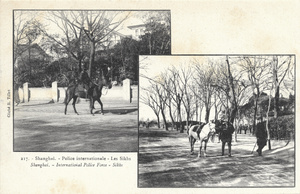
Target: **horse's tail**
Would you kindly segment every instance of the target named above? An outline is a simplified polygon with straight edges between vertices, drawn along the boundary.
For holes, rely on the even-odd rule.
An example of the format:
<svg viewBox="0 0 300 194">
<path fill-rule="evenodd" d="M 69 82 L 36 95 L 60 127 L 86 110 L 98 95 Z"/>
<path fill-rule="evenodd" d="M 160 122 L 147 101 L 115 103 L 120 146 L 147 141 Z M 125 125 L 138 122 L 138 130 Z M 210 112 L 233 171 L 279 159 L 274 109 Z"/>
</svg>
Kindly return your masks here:
<svg viewBox="0 0 300 194">
<path fill-rule="evenodd" d="M 189 136 L 189 131 L 191 127 L 191 125 L 188 125 L 187 128 L 187 133 Z"/>
<path fill-rule="evenodd" d="M 195 126 L 196 125 L 188 125 L 187 128 L 187 133 L 190 138 L 191 135 L 191 130 L 193 130 Z"/>
</svg>

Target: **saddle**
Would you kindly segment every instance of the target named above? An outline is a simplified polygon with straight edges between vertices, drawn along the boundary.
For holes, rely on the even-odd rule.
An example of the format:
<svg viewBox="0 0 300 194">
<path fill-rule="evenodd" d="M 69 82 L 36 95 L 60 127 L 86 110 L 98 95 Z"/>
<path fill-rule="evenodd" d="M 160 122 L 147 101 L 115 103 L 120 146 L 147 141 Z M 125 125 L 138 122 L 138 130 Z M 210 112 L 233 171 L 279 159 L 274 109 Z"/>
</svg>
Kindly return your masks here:
<svg viewBox="0 0 300 194">
<path fill-rule="evenodd" d="M 83 86 L 85 85 L 81 83 L 76 85 L 78 86 L 75 88 L 75 95 L 76 95 L 82 98 L 86 98 L 87 96 L 87 89 Z"/>
<path fill-rule="evenodd" d="M 202 130 L 202 129 L 206 123 L 202 123 L 198 125 L 198 127 L 193 128 L 192 131 L 197 133 L 197 137 L 200 138 L 200 136 L 199 136 Z"/>
</svg>

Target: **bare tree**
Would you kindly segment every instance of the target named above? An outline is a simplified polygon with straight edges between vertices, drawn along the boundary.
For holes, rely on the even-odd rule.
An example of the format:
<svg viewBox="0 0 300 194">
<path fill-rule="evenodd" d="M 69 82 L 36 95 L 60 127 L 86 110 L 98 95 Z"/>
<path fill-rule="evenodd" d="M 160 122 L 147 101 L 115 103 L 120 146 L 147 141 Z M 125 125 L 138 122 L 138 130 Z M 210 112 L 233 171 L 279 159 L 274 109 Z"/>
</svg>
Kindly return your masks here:
<svg viewBox="0 0 300 194">
<path fill-rule="evenodd" d="M 80 15 L 86 23 L 82 26 L 76 26 L 83 29 L 89 40 L 90 44 L 89 68 L 89 75 L 91 75 L 91 70 L 95 60 L 95 56 L 96 44 L 101 45 L 108 43 L 108 39 L 111 33 L 119 27 L 129 16 L 130 12 L 126 15 L 124 17 L 116 18 L 123 12 L 101 11 L 81 11 Z"/>
<path fill-rule="evenodd" d="M 277 119 L 278 117 L 279 107 L 280 87 L 280 86 L 283 82 L 286 76 L 289 71 L 290 67 L 293 66 L 293 61 L 294 61 L 292 56 L 273 56 L 271 65 L 272 71 L 271 69 L 272 75 L 274 88 L 275 92 L 274 103 L 274 112 L 275 124 L 276 128 L 275 130 L 277 134 L 277 139 L 279 138 L 278 127 Z"/>
<path fill-rule="evenodd" d="M 147 93 L 145 94 L 140 96 L 140 102 L 141 102 L 150 107 L 153 111 L 157 118 L 158 128 L 160 128 L 160 114 L 161 110 L 159 104 L 159 98 L 155 93 L 155 91 L 152 85 L 151 87 L 147 88 L 143 88 L 143 90 Z"/>
<path fill-rule="evenodd" d="M 246 73 L 249 80 L 251 84 L 253 96 L 254 98 L 254 105 L 253 126 L 253 134 L 255 133 L 256 129 L 256 120 L 258 108 L 258 100 L 261 94 L 264 90 L 266 86 L 267 86 L 266 81 L 268 75 L 268 71 L 265 71 L 265 68 L 269 67 L 270 61 L 267 57 L 259 56 L 245 56 L 239 63 L 239 64 L 242 68 L 242 72 L 243 71 Z"/>
<path fill-rule="evenodd" d="M 205 122 L 208 123 L 209 121 L 210 111 L 213 105 L 212 101 L 212 97 L 214 90 L 214 86 L 213 88 L 214 82 L 215 84 L 214 77 L 213 62 L 210 61 L 205 64 L 205 63 L 195 60 L 193 62 L 195 69 L 195 75 L 194 79 L 196 84 L 199 89 L 198 99 L 202 100 L 205 106 Z"/>
<path fill-rule="evenodd" d="M 42 28 L 42 24 L 36 19 L 36 15 L 35 14 L 31 12 L 19 11 L 15 11 L 14 14 L 14 65 L 19 56 L 20 57 L 23 52 L 28 50 L 32 44 L 39 36 L 41 32 L 35 27 L 40 26 L 38 27 Z"/>
<path fill-rule="evenodd" d="M 275 92 L 274 109 L 274 118 L 278 118 L 279 104 L 280 86 L 283 82 L 291 66 L 292 66 L 293 60 L 292 56 L 273 56 L 272 69 L 272 74 Z"/>
<path fill-rule="evenodd" d="M 174 101 L 175 100 L 173 97 L 176 93 L 174 95 L 174 90 L 176 90 L 176 86 L 174 83 L 174 74 L 172 74 L 172 70 L 168 70 L 164 72 L 162 72 L 162 75 L 163 79 L 161 80 L 163 88 L 164 88 L 166 96 L 166 105 L 169 111 L 169 116 L 171 120 L 173 128 L 175 128 L 175 121 L 174 117 L 177 115 L 173 115 L 174 113 L 173 109 L 174 105 L 176 105 Z"/>
<path fill-rule="evenodd" d="M 181 111 L 181 107 L 183 98 L 183 94 L 180 90 L 179 79 L 179 71 L 174 66 L 168 70 L 170 75 L 169 79 L 170 81 L 170 87 L 173 89 L 170 91 L 172 95 L 171 96 L 173 102 L 176 109 L 177 115 L 177 121 L 179 124 L 180 125 L 176 125 L 177 131 L 179 126 L 180 131 L 183 131 L 182 120 Z"/>
<path fill-rule="evenodd" d="M 168 93 L 165 88 L 163 84 L 164 84 L 164 80 L 163 73 L 153 78 L 148 77 L 144 75 L 142 76 L 147 79 L 149 79 L 148 80 L 150 84 L 150 89 L 144 89 L 147 90 L 152 93 L 150 94 L 153 95 L 151 99 L 156 105 L 158 107 L 163 118 L 165 129 L 168 130 L 167 120 L 166 117 L 166 113 L 165 113 L 167 105 L 168 97 Z"/>
<path fill-rule="evenodd" d="M 67 50 L 67 52 L 79 62 L 79 70 L 81 67 L 81 61 L 83 58 L 83 41 L 84 33 L 89 43 L 89 75 L 91 75 L 92 66 L 94 65 L 96 47 L 100 46 L 104 47 L 108 45 L 110 41 L 109 39 L 112 32 L 116 30 L 129 16 L 130 12 L 126 15 L 121 15 L 122 12 L 112 11 L 86 11 L 54 11 L 50 12 L 51 16 L 49 19 L 58 25 L 58 26 L 63 32 L 65 37 L 61 39 L 54 35 L 51 35 L 46 32 L 45 33 L 48 37 L 54 41 Z M 75 51 L 72 44 L 73 39 L 76 47 Z"/>
<path fill-rule="evenodd" d="M 55 34 L 49 33 L 50 29 L 43 30 L 44 35 L 49 39 L 45 41 L 47 45 L 51 45 L 50 49 L 60 53 L 60 52 L 65 53 L 71 57 L 78 61 L 78 71 L 80 72 L 82 68 L 82 62 L 87 54 L 88 47 L 87 43 L 87 39 L 82 29 L 77 27 L 78 23 L 83 26 L 84 20 L 80 17 L 80 13 L 77 11 L 49 11 L 46 16 L 47 20 L 51 21 L 52 23 L 56 25 L 60 32 Z"/>
<path fill-rule="evenodd" d="M 179 89 L 181 94 L 183 94 L 182 96 L 182 100 L 183 106 L 185 110 L 186 116 L 186 126 L 190 125 L 189 124 L 190 119 L 192 115 L 192 110 L 193 92 L 191 91 L 190 84 L 192 76 L 192 70 L 189 66 L 183 67 L 185 66 L 181 65 L 179 71 Z M 179 131 L 182 133 L 183 132 L 183 128 Z"/>
</svg>

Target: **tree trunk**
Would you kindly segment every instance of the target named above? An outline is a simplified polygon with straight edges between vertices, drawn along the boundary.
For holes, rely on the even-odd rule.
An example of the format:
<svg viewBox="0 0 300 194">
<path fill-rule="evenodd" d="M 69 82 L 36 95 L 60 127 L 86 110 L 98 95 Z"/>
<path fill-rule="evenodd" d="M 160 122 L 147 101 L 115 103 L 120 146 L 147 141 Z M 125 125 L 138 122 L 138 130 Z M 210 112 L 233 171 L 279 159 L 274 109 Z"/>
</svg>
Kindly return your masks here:
<svg viewBox="0 0 300 194">
<path fill-rule="evenodd" d="M 153 54 L 152 53 L 151 40 L 151 35 L 149 35 L 149 55 Z"/>
<path fill-rule="evenodd" d="M 202 116 L 203 106 L 201 106 L 200 109 L 199 120 L 199 124 L 200 124 L 202 120 Z"/>
<path fill-rule="evenodd" d="M 237 110 L 237 106 L 235 92 L 234 88 L 233 79 L 231 72 L 230 67 L 228 56 L 226 58 L 228 74 L 229 88 L 230 91 L 229 92 L 230 111 L 229 120 L 228 120 L 232 125 L 236 116 Z"/>
<path fill-rule="evenodd" d="M 269 121 L 269 114 L 271 103 L 271 94 L 272 88 L 270 91 L 269 98 L 268 107 L 266 115 L 266 127 L 267 133 L 268 147 L 270 151 L 271 149 L 271 145 L 270 136 Z"/>
<path fill-rule="evenodd" d="M 91 78 L 92 67 L 94 63 L 95 55 L 95 42 L 91 41 L 90 44 L 91 49 L 90 47 L 90 52 L 89 67 L 88 74 Z"/>
<path fill-rule="evenodd" d="M 168 127 L 165 114 L 163 109 L 161 112 L 163 119 L 166 131 L 167 130 L 168 132 Z"/>
<path fill-rule="evenodd" d="M 158 128 L 160 128 L 160 119 L 159 114 L 156 114 L 157 118 Z"/>
<path fill-rule="evenodd" d="M 182 124 L 181 109 L 181 96 L 178 92 L 176 99 L 177 103 L 177 116 L 179 120 L 179 128 L 181 132 L 182 130 Z"/>
<path fill-rule="evenodd" d="M 216 99 L 216 93 L 215 96 L 215 104 L 214 102 L 215 110 L 215 121 L 218 120 L 218 113 Z"/>
<path fill-rule="evenodd" d="M 172 110 L 171 106 L 172 108 L 171 103 L 171 97 L 169 100 L 170 107 L 169 108 L 169 113 L 172 124 L 174 130 L 175 122 L 172 114 Z"/>
<path fill-rule="evenodd" d="M 254 135 L 256 131 L 256 118 L 257 114 L 258 100 L 258 93 L 256 97 L 255 96 L 254 109 L 253 123 L 252 130 L 252 134 Z M 255 95 L 255 93 L 252 94 Z"/>
<path fill-rule="evenodd" d="M 206 107 L 205 114 L 206 112 L 205 117 L 205 122 L 208 123 L 209 121 L 210 111 L 210 109 L 207 104 Z"/>
<path fill-rule="evenodd" d="M 31 70 L 32 72 L 31 63 L 31 40 L 29 40 L 28 55 L 28 60 L 29 70 L 29 74 L 30 80 L 32 75 Z"/>
<path fill-rule="evenodd" d="M 196 97 L 196 106 L 195 104 L 196 108 L 196 113 L 195 118 L 196 116 L 196 122 L 198 119 L 198 99 Z"/>
<path fill-rule="evenodd" d="M 274 118 L 278 118 L 279 106 L 279 90 L 280 90 L 278 85 L 276 83 L 275 90 L 274 105 Z"/>
<path fill-rule="evenodd" d="M 78 64 L 78 72 L 81 72 L 82 70 L 82 59 L 79 59 Z"/>
<path fill-rule="evenodd" d="M 277 77 L 278 71 L 277 73 L 278 65 L 278 59 L 275 55 L 273 58 L 274 65 L 273 63 L 273 79 L 275 91 L 274 104 L 274 116 L 275 124 L 275 128 L 277 139 L 279 139 L 278 124 L 277 120 L 278 116 L 279 106 L 279 90 L 278 75 Z"/>
<path fill-rule="evenodd" d="M 187 111 L 186 122 L 186 126 L 188 129 L 190 118 L 190 113 L 191 112 Z"/>
</svg>

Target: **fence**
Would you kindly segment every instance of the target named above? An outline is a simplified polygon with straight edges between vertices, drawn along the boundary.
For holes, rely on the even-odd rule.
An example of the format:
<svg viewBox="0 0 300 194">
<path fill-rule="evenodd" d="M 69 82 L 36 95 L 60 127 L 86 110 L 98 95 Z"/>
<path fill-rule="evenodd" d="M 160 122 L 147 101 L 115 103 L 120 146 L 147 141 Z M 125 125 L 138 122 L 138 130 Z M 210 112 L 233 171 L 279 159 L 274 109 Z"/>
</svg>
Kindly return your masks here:
<svg viewBox="0 0 300 194">
<path fill-rule="evenodd" d="M 23 88 L 19 88 L 17 92 L 19 97 L 20 102 L 26 103 L 27 102 L 39 100 L 40 101 L 44 101 L 63 102 L 65 97 L 67 87 L 59 87 L 57 86 L 57 82 L 53 82 L 51 88 L 31 88 L 29 87 L 29 83 L 25 83 L 23 84 Z M 138 97 L 138 86 L 134 86 L 130 84 L 130 80 L 129 79 L 125 79 L 122 86 L 114 86 L 110 89 L 103 89 L 101 99 L 113 99 L 122 100 L 130 103 L 134 101 L 136 102 Z"/>
</svg>

